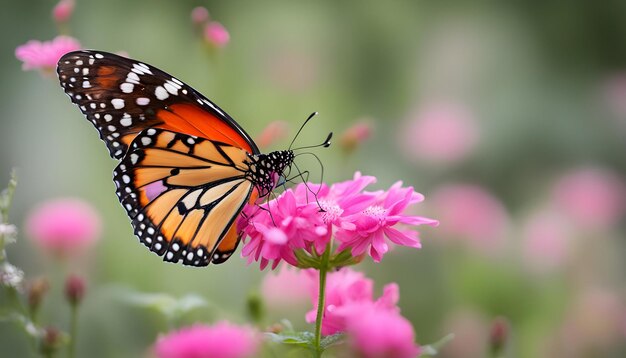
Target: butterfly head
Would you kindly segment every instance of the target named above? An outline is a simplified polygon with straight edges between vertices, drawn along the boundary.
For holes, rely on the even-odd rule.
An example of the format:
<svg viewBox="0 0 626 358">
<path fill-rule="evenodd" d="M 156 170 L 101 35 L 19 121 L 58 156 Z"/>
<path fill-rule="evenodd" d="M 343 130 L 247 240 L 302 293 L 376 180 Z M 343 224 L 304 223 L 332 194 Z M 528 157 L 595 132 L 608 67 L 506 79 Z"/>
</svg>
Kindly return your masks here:
<svg viewBox="0 0 626 358">
<path fill-rule="evenodd" d="M 292 150 L 282 150 L 268 153 L 269 154 L 260 154 L 254 157 L 248 174 L 251 180 L 255 185 L 259 192 L 261 197 L 268 195 L 279 183 L 280 178 L 284 176 L 286 170 L 291 167 L 295 156 Z"/>
</svg>

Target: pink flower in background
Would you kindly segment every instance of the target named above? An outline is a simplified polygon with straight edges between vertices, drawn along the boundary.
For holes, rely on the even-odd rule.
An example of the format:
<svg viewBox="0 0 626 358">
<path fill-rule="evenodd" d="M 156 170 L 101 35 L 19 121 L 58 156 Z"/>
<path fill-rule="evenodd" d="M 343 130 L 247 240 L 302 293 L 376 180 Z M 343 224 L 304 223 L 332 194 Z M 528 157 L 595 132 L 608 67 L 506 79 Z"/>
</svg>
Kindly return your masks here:
<svg viewBox="0 0 626 358">
<path fill-rule="evenodd" d="M 432 103 L 421 108 L 402 130 L 401 139 L 405 152 L 409 157 L 434 163 L 449 163 L 463 159 L 475 148 L 479 138 L 479 128 L 469 110 L 460 104 L 450 103 Z"/>
<path fill-rule="evenodd" d="M 99 239 L 101 232 L 101 222 L 99 214 L 89 203 L 79 199 L 57 199 L 41 204 L 32 211 L 27 219 L 26 226 L 26 231 L 36 245 L 55 256 L 66 257 L 81 253 L 85 249 L 91 246 Z"/>
<path fill-rule="evenodd" d="M 207 21 L 209 20 L 209 12 L 205 7 L 201 6 L 197 6 L 192 10 L 191 15 L 191 19 L 193 24 L 198 26 L 203 24 Z"/>
<path fill-rule="evenodd" d="M 204 29 L 204 37 L 207 42 L 212 45 L 218 48 L 224 47 L 230 41 L 230 36 L 228 32 L 223 25 L 218 22 L 213 21 L 207 24 Z"/>
<path fill-rule="evenodd" d="M 524 225 L 523 232 L 523 257 L 527 267 L 533 271 L 541 272 L 558 268 L 564 264 L 568 257 L 572 238 L 570 228 L 561 215 L 550 211 L 539 211 L 531 216 Z"/>
<path fill-rule="evenodd" d="M 260 343 L 260 338 L 255 330 L 250 327 L 244 326 L 239 326 L 223 321 L 210 326 L 200 324 L 185 328 L 172 332 L 160 337 L 155 344 L 154 349 L 155 355 L 160 358 L 236 358 L 253 357 L 257 354 Z"/>
<path fill-rule="evenodd" d="M 61 56 L 68 52 L 80 49 L 81 47 L 80 43 L 72 37 L 64 36 L 57 36 L 54 40 L 43 42 L 32 40 L 18 47 L 15 52 L 16 57 L 23 62 L 23 70 L 31 70 L 35 69 L 45 71 L 53 71 L 56 67 L 57 63 Z"/>
<path fill-rule="evenodd" d="M 74 0 L 62 0 L 53 8 L 52 15 L 53 19 L 58 23 L 63 23 L 68 21 L 72 15 L 74 10 L 75 2 Z"/>
<path fill-rule="evenodd" d="M 441 223 L 440 230 L 444 236 L 465 239 L 470 246 L 485 253 L 491 253 L 498 252 L 503 246 L 508 224 L 508 215 L 502 203 L 484 188 L 468 184 L 451 184 L 439 188 L 432 196 L 432 202 L 435 212 Z"/>
<path fill-rule="evenodd" d="M 617 224 L 624 214 L 626 206 L 626 190 L 623 179 L 616 174 L 604 169 L 588 167 L 574 170 L 562 176 L 556 183 L 553 189 L 553 199 L 556 208 L 576 224 L 586 228 L 595 229 L 607 228 Z"/>
<path fill-rule="evenodd" d="M 345 152 L 349 153 L 353 151 L 366 140 L 369 139 L 372 133 L 372 125 L 370 121 L 366 120 L 360 120 L 344 131 L 340 137 L 339 142 L 340 146 Z"/>
<path fill-rule="evenodd" d="M 282 309 L 289 307 L 298 306 L 304 302 L 308 302 L 311 290 L 314 285 L 315 277 L 310 275 L 305 271 L 294 268 L 283 264 L 277 271 L 268 273 L 263 279 L 261 286 L 261 293 L 267 304 L 275 308 Z"/>
<path fill-rule="evenodd" d="M 415 343 L 415 335 L 414 330 L 410 322 L 396 311 L 376 309 L 371 307 L 353 316 L 348 320 L 346 329 L 352 349 L 357 352 L 363 357 L 370 358 L 382 357 L 409 358 L 417 357 L 421 351 L 420 347 Z"/>
<path fill-rule="evenodd" d="M 421 194 L 414 192 L 413 187 L 402 187 L 402 182 L 397 182 L 386 192 L 379 194 L 375 200 L 361 212 L 347 219 L 355 227 L 339 229 L 335 237 L 341 242 L 338 249 L 339 251 L 350 248 L 353 256 L 358 256 L 366 252 L 378 263 L 389 249 L 386 239 L 398 245 L 420 248 L 421 244 L 416 231 L 394 228 L 398 224 L 415 226 L 425 224 L 435 226 L 439 224 L 436 220 L 404 214 L 405 210 L 411 205 L 421 202 L 424 198 Z"/>
<path fill-rule="evenodd" d="M 287 122 L 283 121 L 276 120 L 269 123 L 258 136 L 256 142 L 260 148 L 267 148 L 278 141 L 284 139 L 287 135 L 289 130 L 289 126 Z"/>
<path fill-rule="evenodd" d="M 373 288 L 374 283 L 362 273 L 346 268 L 329 274 L 327 278 L 325 305 L 322 326 L 322 335 L 328 335 L 345 331 L 347 322 L 354 317 L 358 317 L 364 310 L 370 309 L 388 310 L 398 312 L 399 289 L 396 283 L 386 285 L 380 298 L 374 302 Z M 319 289 L 319 284 L 315 283 L 311 292 L 311 301 L 315 307 L 305 315 L 307 322 L 311 323 L 315 322 Z M 312 276 L 312 280 L 316 279 Z"/>
</svg>

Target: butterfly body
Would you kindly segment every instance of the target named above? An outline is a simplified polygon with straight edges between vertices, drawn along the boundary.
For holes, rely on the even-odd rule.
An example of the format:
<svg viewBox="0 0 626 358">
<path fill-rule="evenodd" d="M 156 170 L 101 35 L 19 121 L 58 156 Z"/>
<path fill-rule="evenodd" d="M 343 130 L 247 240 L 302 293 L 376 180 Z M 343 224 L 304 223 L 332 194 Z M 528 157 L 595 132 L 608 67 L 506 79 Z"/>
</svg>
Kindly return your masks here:
<svg viewBox="0 0 626 358">
<path fill-rule="evenodd" d="M 240 241 L 235 222 L 246 204 L 269 195 L 277 184 L 278 180 L 292 164 L 295 154 L 290 150 L 261 153 L 252 139 L 228 114 L 188 85 L 156 68 L 127 58 L 99 51 L 77 51 L 66 54 L 60 59 L 57 71 L 62 86 L 66 93 L 98 131 L 113 158 L 120 161 L 113 173 L 117 196 L 130 218 L 135 234 L 144 245 L 167 261 L 199 266 L 223 262 L 231 256 Z"/>
</svg>

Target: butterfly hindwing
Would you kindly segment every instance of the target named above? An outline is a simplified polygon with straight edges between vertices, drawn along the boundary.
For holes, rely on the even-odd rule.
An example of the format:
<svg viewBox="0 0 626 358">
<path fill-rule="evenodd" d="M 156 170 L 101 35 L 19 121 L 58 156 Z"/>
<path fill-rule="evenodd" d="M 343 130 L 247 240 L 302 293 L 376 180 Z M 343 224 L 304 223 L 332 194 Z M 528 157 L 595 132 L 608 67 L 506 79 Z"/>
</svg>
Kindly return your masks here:
<svg viewBox="0 0 626 358">
<path fill-rule="evenodd" d="M 253 154 L 259 153 L 258 149 L 247 133 L 227 114 L 204 96 L 176 78 L 150 65 L 124 57 L 100 51 L 86 51 L 71 52 L 63 56 L 59 61 L 57 70 L 60 82 L 66 93 L 98 131 L 113 158 L 122 159 L 126 153 L 129 145 L 141 131 L 147 128 L 156 127 L 224 142 L 243 149 Z"/>
<path fill-rule="evenodd" d="M 130 218 L 136 234 L 142 243 L 167 261 L 176 262 L 181 261 L 188 265 L 201 266 L 225 261 L 232 253 L 238 244 L 239 236 L 233 224 L 253 192 L 253 184 L 245 175 L 248 170 L 248 155 L 246 151 L 228 144 L 166 130 L 151 128 L 143 131 L 133 140 L 127 154 L 114 171 L 114 180 L 118 188 L 116 193 Z"/>
</svg>

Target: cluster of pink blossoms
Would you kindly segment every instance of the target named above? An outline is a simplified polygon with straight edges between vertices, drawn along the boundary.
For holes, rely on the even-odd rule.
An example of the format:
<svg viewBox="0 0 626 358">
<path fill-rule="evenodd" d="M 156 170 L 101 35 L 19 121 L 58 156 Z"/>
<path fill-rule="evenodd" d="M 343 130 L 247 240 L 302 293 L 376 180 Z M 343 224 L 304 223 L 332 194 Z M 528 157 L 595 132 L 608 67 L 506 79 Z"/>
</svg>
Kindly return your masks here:
<svg viewBox="0 0 626 358">
<path fill-rule="evenodd" d="M 248 263 L 259 260 L 262 270 L 271 262 L 273 269 L 283 260 L 292 265 L 302 267 L 298 261 L 297 254 L 299 250 L 311 255 L 321 255 L 333 237 L 338 241 L 337 252 L 349 251 L 353 257 L 357 258 L 367 253 L 378 263 L 389 249 L 388 240 L 398 245 L 421 248 L 418 233 L 408 227 L 424 224 L 437 225 L 438 221 L 422 217 L 404 214 L 408 207 L 422 201 L 424 197 L 414 191 L 412 187 L 403 187 L 401 182 L 397 182 L 386 191 L 366 192 L 365 188 L 377 180 L 371 176 L 363 176 L 357 172 L 352 180 L 330 185 L 301 184 L 292 189 L 288 189 L 277 198 L 261 205 L 247 207 L 239 222 L 239 231 L 244 233 L 245 244 L 241 254 L 248 259 Z M 316 201 L 312 192 L 317 194 Z"/>
<path fill-rule="evenodd" d="M 204 357 L 227 358 L 243 358 L 256 356 L 258 351 L 261 339 L 260 335 L 253 328 L 246 326 L 238 326 L 224 321 L 215 324 L 211 326 L 199 324 L 168 333 L 158 339 L 153 349 L 156 357 L 163 358 L 181 358 Z"/>
<path fill-rule="evenodd" d="M 374 282 L 362 273 L 346 268 L 329 274 L 326 285 L 326 299 L 323 313 L 322 334 L 327 335 L 344 332 L 348 335 L 350 346 L 364 357 L 415 357 L 419 355 L 421 349 L 415 342 L 415 336 L 413 328 L 410 322 L 400 315 L 400 310 L 397 304 L 399 300 L 399 286 L 395 283 L 387 284 L 383 289 L 383 295 L 374 301 Z M 306 320 L 310 323 L 315 322 L 319 289 L 319 283 L 312 290 L 311 300 L 315 308 L 306 314 Z"/>
</svg>

